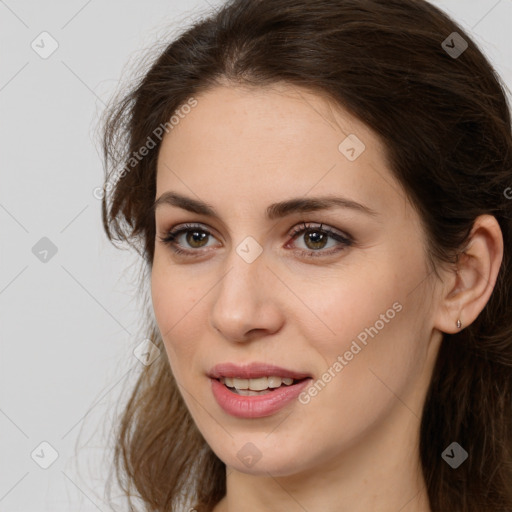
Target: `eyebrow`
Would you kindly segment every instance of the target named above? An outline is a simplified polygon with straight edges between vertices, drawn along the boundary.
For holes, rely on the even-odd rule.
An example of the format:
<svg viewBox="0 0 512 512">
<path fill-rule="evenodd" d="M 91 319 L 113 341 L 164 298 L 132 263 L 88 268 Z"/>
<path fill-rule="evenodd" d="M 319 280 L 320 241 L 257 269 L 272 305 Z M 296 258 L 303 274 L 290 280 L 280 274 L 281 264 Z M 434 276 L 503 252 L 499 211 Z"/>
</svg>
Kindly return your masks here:
<svg viewBox="0 0 512 512">
<path fill-rule="evenodd" d="M 347 208 L 372 216 L 377 216 L 378 212 L 364 205 L 347 198 L 332 196 L 320 196 L 322 197 L 294 198 L 272 204 L 267 207 L 266 212 L 267 219 L 272 220 L 290 215 L 296 213 L 312 212 L 326 209 L 339 208 Z M 214 207 L 207 203 L 173 192 L 169 191 L 162 194 L 154 203 L 152 207 L 153 213 L 158 208 L 164 205 L 175 206 L 196 214 L 208 216 L 216 218 L 220 218 Z"/>
</svg>

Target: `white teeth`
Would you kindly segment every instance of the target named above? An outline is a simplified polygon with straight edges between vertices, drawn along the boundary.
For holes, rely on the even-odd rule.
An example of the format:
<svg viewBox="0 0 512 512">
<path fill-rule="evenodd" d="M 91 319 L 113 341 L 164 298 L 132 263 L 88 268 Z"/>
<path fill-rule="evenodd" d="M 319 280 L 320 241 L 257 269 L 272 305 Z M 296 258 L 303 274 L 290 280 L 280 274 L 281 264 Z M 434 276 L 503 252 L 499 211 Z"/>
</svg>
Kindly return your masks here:
<svg viewBox="0 0 512 512">
<path fill-rule="evenodd" d="M 279 377 L 268 377 L 267 379 L 269 388 L 276 388 L 282 385 L 282 379 Z"/>
<path fill-rule="evenodd" d="M 235 387 L 237 389 L 249 389 L 249 382 L 251 382 L 247 379 L 243 379 L 233 378 L 233 387 Z"/>
<path fill-rule="evenodd" d="M 253 391 L 260 391 L 264 390 L 268 388 L 268 378 L 266 377 L 260 377 L 262 378 L 250 379 L 249 378 L 248 385 L 248 389 L 252 390 Z"/>
<path fill-rule="evenodd" d="M 264 394 L 271 393 L 271 391 L 267 389 L 267 390 L 260 391 L 244 390 L 235 390 L 234 392 L 240 395 L 245 396 L 256 396 Z"/>
<path fill-rule="evenodd" d="M 228 387 L 237 389 L 238 390 L 263 391 L 269 388 L 279 388 L 282 384 L 286 385 L 290 385 L 294 382 L 292 378 L 283 378 L 276 376 L 271 376 L 269 377 L 265 377 L 250 379 L 228 378 L 230 377 L 221 378 L 220 381 Z"/>
</svg>

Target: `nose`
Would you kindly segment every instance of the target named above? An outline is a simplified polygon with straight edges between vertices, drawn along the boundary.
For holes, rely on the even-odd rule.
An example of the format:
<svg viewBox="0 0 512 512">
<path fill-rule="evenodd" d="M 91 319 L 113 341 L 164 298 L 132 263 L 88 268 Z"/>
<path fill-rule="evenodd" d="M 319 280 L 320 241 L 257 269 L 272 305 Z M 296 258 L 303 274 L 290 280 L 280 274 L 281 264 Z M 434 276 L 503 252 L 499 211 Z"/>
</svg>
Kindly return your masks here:
<svg viewBox="0 0 512 512">
<path fill-rule="evenodd" d="M 277 332 L 283 325 L 283 308 L 278 306 L 279 287 L 283 287 L 270 267 L 263 251 L 254 261 L 247 263 L 233 248 L 226 265 L 226 270 L 214 290 L 214 297 L 211 310 L 211 325 L 228 341 L 238 343 L 247 341 Z"/>
</svg>

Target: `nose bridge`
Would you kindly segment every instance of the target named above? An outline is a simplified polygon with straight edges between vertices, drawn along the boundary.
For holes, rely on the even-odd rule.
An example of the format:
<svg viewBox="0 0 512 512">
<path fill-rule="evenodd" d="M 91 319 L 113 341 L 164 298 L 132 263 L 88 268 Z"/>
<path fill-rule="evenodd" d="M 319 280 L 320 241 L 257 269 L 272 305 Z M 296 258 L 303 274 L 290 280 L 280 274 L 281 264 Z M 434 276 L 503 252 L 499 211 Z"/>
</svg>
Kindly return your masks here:
<svg viewBox="0 0 512 512">
<path fill-rule="evenodd" d="M 260 285 L 265 281 L 264 272 L 266 268 L 266 260 L 261 247 L 256 241 L 251 241 L 245 240 L 236 246 L 233 246 L 229 254 L 226 259 L 226 272 L 219 285 L 219 294 L 217 301 L 231 302 L 232 307 L 237 305 L 244 308 L 253 307 L 255 303 L 262 299 L 258 285 Z M 257 249 L 256 244 L 260 247 L 259 254 L 254 253 Z"/>
<path fill-rule="evenodd" d="M 267 287 L 270 271 L 267 267 L 268 261 L 262 248 L 258 242 L 250 236 L 238 244 L 231 247 L 230 253 L 226 257 L 226 270 L 218 285 L 217 293 L 212 311 L 212 322 L 215 328 L 223 333 L 225 337 L 241 340 L 245 337 L 247 332 L 256 329 L 274 329 L 276 320 L 276 316 L 272 314 L 271 287 Z"/>
</svg>

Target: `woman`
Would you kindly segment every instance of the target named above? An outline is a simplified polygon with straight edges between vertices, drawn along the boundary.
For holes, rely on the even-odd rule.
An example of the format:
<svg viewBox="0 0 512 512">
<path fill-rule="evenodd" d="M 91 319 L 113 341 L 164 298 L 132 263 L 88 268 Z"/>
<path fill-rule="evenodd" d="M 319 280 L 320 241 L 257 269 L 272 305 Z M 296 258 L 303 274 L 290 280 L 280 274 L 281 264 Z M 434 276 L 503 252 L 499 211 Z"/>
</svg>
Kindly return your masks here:
<svg viewBox="0 0 512 512">
<path fill-rule="evenodd" d="M 512 314 L 511 221 L 512 145 L 510 114 L 499 78 L 469 36 L 441 11 L 422 0 L 234 0 L 172 41 L 133 90 L 109 112 L 104 142 L 108 173 L 102 219 L 110 240 L 124 240 L 139 250 L 150 272 L 152 317 L 147 335 L 165 356 L 145 365 L 120 423 L 116 453 L 118 475 L 128 495 L 138 494 L 147 510 L 248 511 L 311 511 L 494 512 L 512 509 Z"/>
</svg>

